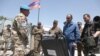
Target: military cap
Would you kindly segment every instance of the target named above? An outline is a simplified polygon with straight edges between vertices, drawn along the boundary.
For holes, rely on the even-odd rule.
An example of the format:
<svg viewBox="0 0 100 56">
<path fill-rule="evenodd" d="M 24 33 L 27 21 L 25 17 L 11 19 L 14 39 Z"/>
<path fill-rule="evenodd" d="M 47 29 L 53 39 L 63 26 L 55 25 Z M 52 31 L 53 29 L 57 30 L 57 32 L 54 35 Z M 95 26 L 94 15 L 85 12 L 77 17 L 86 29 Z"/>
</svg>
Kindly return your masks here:
<svg viewBox="0 0 100 56">
<path fill-rule="evenodd" d="M 20 6 L 20 9 L 29 10 L 30 9 L 28 5 L 24 5 Z"/>
</svg>

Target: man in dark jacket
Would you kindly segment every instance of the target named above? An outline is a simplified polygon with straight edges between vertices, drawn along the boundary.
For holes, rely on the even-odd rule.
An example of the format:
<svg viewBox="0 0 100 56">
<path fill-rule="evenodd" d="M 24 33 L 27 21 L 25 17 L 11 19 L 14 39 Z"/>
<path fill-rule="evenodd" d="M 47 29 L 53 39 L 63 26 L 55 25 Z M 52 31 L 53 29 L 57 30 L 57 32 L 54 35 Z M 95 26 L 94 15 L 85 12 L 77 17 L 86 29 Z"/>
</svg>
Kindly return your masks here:
<svg viewBox="0 0 100 56">
<path fill-rule="evenodd" d="M 90 29 L 91 29 L 93 24 L 90 20 L 91 18 L 89 14 L 85 14 L 84 13 L 83 18 L 85 22 L 85 23 L 81 37 L 82 38 L 82 42 L 84 46 L 84 48 L 83 53 L 84 51 L 84 56 L 93 55 L 94 56 L 94 48 L 95 47 L 91 46 L 86 45 L 86 41 L 84 41 L 84 38 L 89 38 L 87 37 L 92 36 L 92 32 L 91 34 Z"/>
</svg>

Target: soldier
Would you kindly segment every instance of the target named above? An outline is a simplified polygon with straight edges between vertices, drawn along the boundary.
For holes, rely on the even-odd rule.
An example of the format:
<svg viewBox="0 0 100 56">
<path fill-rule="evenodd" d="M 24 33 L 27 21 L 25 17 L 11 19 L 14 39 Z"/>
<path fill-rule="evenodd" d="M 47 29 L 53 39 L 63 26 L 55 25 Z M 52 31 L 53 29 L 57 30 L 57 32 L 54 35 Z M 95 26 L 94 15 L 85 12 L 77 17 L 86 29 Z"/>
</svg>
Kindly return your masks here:
<svg viewBox="0 0 100 56">
<path fill-rule="evenodd" d="M 26 46 L 28 43 L 28 37 L 26 36 L 27 34 L 27 24 L 28 24 L 27 20 L 27 16 L 28 16 L 30 12 L 29 11 L 29 7 L 26 5 L 24 5 L 20 7 L 20 13 L 16 18 L 14 21 L 13 26 L 14 30 L 17 31 L 17 35 L 18 34 L 24 45 L 26 48 Z M 25 39 L 23 39 L 23 38 L 24 38 Z M 21 38 L 22 38 L 22 39 L 21 39 Z"/>
<path fill-rule="evenodd" d="M 34 38 L 34 49 L 35 53 L 39 53 L 40 53 L 41 49 L 41 45 L 42 35 L 44 31 L 43 26 L 42 28 L 41 22 L 39 22 L 37 28 L 36 26 L 33 30 Z M 38 54 L 36 54 L 36 55 L 37 55 Z"/>
<path fill-rule="evenodd" d="M 58 26 L 58 22 L 59 21 L 55 20 L 54 19 L 53 26 L 49 31 L 49 33 L 53 35 L 55 38 L 59 36 L 56 36 L 62 33 L 62 32 L 60 28 Z"/>
<path fill-rule="evenodd" d="M 23 47 L 21 48 L 25 48 L 21 50 L 25 51 L 26 47 L 27 49 L 28 43 L 28 31 L 27 27 L 28 23 L 27 20 L 27 16 L 28 16 L 30 12 L 29 11 L 29 7 L 26 5 L 24 5 L 20 7 L 20 13 L 16 16 L 14 21 L 13 24 L 13 28 L 14 32 L 13 30 L 14 36 L 14 40 L 16 40 L 15 43 L 15 45 L 18 46 L 17 42 L 19 42 L 21 47 L 22 45 Z M 15 52 L 16 50 L 16 48 L 18 47 L 15 47 Z"/>
<path fill-rule="evenodd" d="M 7 50 L 12 50 L 13 52 L 13 43 L 14 45 L 12 35 L 11 25 L 8 24 L 6 28 L 4 30 L 3 28 L 2 34 L 4 38 L 5 42 L 5 46 L 4 50 L 5 54 Z"/>
<path fill-rule="evenodd" d="M 16 53 L 15 53 L 18 48 L 21 46 L 24 46 L 21 48 L 25 48 L 21 50 L 25 51 L 23 50 L 25 49 L 28 42 L 27 33 L 26 35 L 27 32 L 26 27 L 25 29 L 22 25 L 25 19 L 25 15 L 21 13 L 19 14 L 15 17 L 15 19 L 13 23 L 13 28 L 14 32 L 13 30 L 14 43 L 15 48 L 14 52 L 14 56 Z M 16 47 L 16 46 L 20 46 L 18 47 Z M 25 37 L 24 38 L 24 36 L 25 36 Z M 19 44 L 20 44 L 21 45 L 19 45 Z"/>
</svg>

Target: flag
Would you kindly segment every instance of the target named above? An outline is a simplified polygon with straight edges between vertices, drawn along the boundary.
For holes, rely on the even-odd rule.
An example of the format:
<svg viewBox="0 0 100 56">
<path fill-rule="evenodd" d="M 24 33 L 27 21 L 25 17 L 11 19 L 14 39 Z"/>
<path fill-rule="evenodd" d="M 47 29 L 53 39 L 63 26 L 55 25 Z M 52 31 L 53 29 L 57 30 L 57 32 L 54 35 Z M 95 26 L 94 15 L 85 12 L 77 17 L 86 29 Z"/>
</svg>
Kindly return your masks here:
<svg viewBox="0 0 100 56">
<path fill-rule="evenodd" d="M 40 0 L 35 0 L 27 6 L 31 7 L 29 8 L 31 9 L 35 9 L 40 8 Z"/>
</svg>

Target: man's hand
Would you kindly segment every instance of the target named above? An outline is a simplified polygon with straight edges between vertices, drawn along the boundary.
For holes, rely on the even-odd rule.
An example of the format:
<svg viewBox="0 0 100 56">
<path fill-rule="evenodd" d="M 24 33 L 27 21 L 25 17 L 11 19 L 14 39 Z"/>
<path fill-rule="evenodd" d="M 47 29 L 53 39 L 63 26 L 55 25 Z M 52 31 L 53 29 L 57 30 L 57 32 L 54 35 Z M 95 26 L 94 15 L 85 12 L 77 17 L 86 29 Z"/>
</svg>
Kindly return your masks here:
<svg viewBox="0 0 100 56">
<path fill-rule="evenodd" d="M 95 35 L 94 33 L 93 36 L 94 37 L 96 37 L 100 35 L 100 31 L 96 31 Z"/>
</svg>

